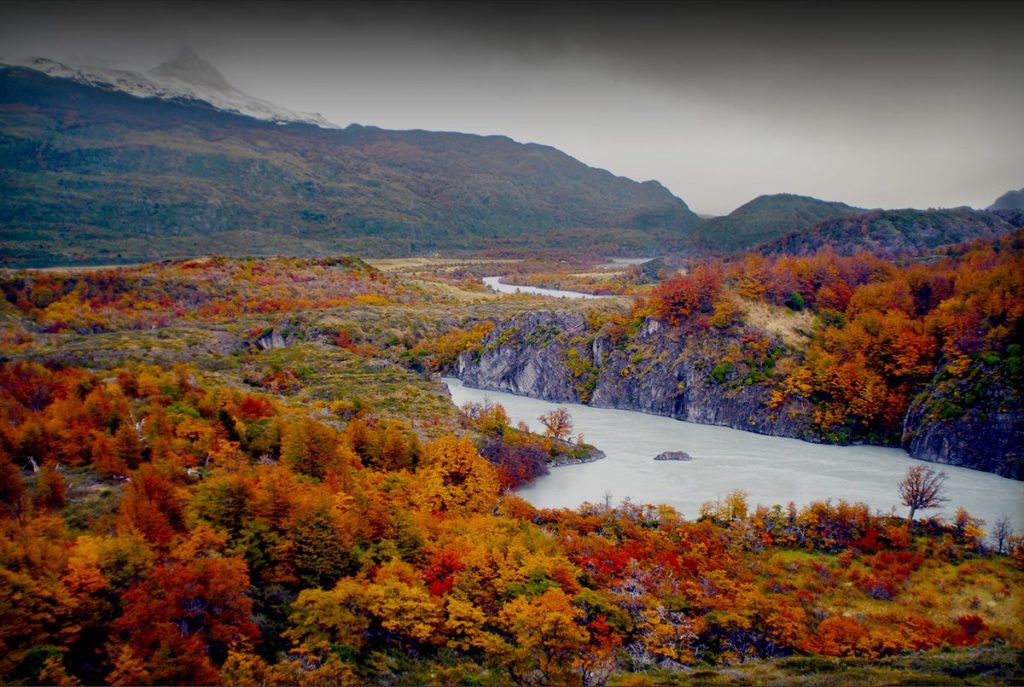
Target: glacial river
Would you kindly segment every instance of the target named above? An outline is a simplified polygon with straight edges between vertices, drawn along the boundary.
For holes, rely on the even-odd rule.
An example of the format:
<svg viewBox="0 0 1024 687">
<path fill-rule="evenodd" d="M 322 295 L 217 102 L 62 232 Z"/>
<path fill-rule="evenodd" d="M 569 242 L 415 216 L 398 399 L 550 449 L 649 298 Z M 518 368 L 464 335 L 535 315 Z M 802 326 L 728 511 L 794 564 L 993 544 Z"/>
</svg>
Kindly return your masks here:
<svg viewBox="0 0 1024 687">
<path fill-rule="evenodd" d="M 614 504 L 628 497 L 638 503 L 666 503 L 678 509 L 689 519 L 697 516 L 701 503 L 719 498 L 736 488 L 747 491 L 751 505 L 795 502 L 799 505 L 826 499 L 864 502 L 878 511 L 906 514 L 897 494 L 897 485 L 911 465 L 922 464 L 902 450 L 868 446 L 830 446 L 712 426 L 694 424 L 636 412 L 568 404 L 576 432 L 608 455 L 605 459 L 591 463 L 557 468 L 518 492 L 536 507 L 575 507 L 584 502 L 600 503 L 608 492 Z M 989 530 L 1000 515 L 1007 514 L 1016 533 L 1024 532 L 1024 482 L 964 468 L 926 463 L 947 474 L 946 493 L 950 500 L 941 508 L 920 512 L 917 517 L 939 515 L 948 520 L 958 506 L 965 506 L 973 516 L 985 519 Z M 503 404 L 513 425 L 523 420 L 535 431 L 542 429 L 537 417 L 560 405 L 511 394 L 467 388 L 457 379 L 445 378 L 455 405 L 488 399 Z M 666 450 L 684 450 L 694 458 L 689 462 L 653 461 L 653 457 Z"/>
<path fill-rule="evenodd" d="M 608 296 L 589 294 L 581 292 L 552 289 L 521 285 L 505 284 L 500 281 L 504 277 L 496 276 L 484 277 L 482 280 L 485 285 L 498 292 L 511 294 L 522 293 L 546 296 L 560 298 L 583 299 L 592 299 L 607 298 Z"/>
</svg>

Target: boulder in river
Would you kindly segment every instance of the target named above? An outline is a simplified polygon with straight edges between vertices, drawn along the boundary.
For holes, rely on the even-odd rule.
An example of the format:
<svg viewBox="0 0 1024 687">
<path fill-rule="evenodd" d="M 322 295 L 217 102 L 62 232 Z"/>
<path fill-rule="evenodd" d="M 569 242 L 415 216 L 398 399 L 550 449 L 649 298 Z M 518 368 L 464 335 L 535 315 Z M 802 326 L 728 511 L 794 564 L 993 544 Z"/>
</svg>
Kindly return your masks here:
<svg viewBox="0 0 1024 687">
<path fill-rule="evenodd" d="M 688 461 L 693 460 L 692 456 L 683 451 L 667 451 L 657 455 L 653 460 L 660 461 Z"/>
</svg>

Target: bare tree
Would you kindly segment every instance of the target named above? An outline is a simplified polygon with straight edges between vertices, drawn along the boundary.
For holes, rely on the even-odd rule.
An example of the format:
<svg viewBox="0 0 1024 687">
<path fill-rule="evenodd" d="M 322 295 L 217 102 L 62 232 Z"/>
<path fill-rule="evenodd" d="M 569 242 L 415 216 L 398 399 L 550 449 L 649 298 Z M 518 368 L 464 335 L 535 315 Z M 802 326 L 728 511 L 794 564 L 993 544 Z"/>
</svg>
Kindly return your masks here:
<svg viewBox="0 0 1024 687">
<path fill-rule="evenodd" d="M 947 501 L 942 492 L 946 476 L 945 472 L 936 472 L 928 466 L 917 465 L 910 468 L 904 478 L 899 485 L 899 491 L 904 505 L 909 507 L 908 526 L 913 523 L 914 514 L 918 510 L 938 507 L 942 503 Z"/>
<path fill-rule="evenodd" d="M 1006 552 L 1006 544 L 1008 539 L 1014 534 L 1010 524 L 1009 518 L 1006 514 L 1002 514 L 996 521 L 991 536 L 996 544 L 997 553 L 1002 554 Z"/>
</svg>

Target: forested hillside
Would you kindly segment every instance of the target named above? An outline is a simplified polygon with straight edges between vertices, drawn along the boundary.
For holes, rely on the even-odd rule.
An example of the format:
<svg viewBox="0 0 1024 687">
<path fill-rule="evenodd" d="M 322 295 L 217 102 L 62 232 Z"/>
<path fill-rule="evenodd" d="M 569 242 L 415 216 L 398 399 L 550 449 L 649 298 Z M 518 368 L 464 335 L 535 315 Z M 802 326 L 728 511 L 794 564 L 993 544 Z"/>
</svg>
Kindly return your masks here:
<svg viewBox="0 0 1024 687">
<path fill-rule="evenodd" d="M 809 255 L 826 246 L 843 255 L 852 255 L 864 251 L 887 257 L 921 255 L 938 248 L 980 239 L 986 239 L 1008 234 L 1024 226 L 1024 214 L 1015 210 L 982 211 L 965 208 L 931 210 L 880 210 L 826 221 L 806 231 L 794 233 L 766 244 L 760 248 L 767 255 Z"/>
<path fill-rule="evenodd" d="M 492 247 L 584 247 L 592 251 L 643 251 L 682 245 L 683 233 L 700 221 L 685 204 L 656 182 L 638 183 L 586 165 L 551 147 L 518 143 L 506 137 L 420 131 L 391 131 L 355 125 L 338 131 L 300 123 L 279 124 L 218 110 L 201 101 L 143 98 L 18 67 L 0 67 L 0 167 L 6 192 L 0 198 L 0 247 L 8 264 L 30 265 L 125 262 L 216 253 L 237 255 L 354 253 L 379 256 Z"/>
<path fill-rule="evenodd" d="M 859 208 L 852 207 L 844 203 L 825 201 L 810 197 L 790 194 L 761 195 L 725 216 L 711 218 L 700 224 L 693 233 L 695 243 L 699 248 L 723 252 L 746 250 L 789 234 L 806 231 L 824 221 L 864 212 Z"/>
<path fill-rule="evenodd" d="M 1004 210 L 1024 210 L 1024 188 L 1017 190 L 1012 190 L 1005 193 L 995 200 L 987 209 L 991 211 Z"/>
</svg>

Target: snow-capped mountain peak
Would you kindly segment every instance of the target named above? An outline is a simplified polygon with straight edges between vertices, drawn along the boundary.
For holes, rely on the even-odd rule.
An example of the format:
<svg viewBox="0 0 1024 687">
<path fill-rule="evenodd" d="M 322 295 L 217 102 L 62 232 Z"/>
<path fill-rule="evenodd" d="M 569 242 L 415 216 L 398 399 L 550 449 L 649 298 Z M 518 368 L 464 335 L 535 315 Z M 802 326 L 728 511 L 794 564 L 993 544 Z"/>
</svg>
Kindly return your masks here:
<svg viewBox="0 0 1024 687">
<path fill-rule="evenodd" d="M 189 46 L 184 45 L 176 55 L 146 73 L 150 76 L 158 79 L 183 82 L 227 92 L 238 92 L 212 64 L 198 56 Z"/>
<path fill-rule="evenodd" d="M 176 55 L 144 74 L 132 71 L 85 65 L 70 65 L 45 58 L 30 58 L 11 60 L 0 60 L 0 64 L 29 68 L 57 78 L 64 78 L 89 85 L 123 92 L 137 97 L 170 100 L 197 100 L 221 110 L 281 124 L 296 122 L 311 124 L 324 128 L 341 128 L 320 115 L 295 112 L 261 99 L 250 96 L 233 87 L 214 66 L 197 55 L 191 48 L 184 46 Z"/>
</svg>

